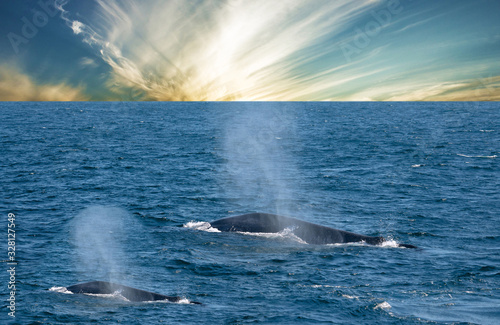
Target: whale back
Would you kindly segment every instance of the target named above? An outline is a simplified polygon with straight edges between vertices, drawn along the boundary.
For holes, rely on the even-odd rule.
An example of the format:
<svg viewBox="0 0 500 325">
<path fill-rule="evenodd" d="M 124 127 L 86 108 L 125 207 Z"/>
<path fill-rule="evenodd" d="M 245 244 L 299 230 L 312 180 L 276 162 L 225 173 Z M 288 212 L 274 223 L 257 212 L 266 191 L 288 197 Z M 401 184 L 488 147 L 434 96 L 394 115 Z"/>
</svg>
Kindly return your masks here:
<svg viewBox="0 0 500 325">
<path fill-rule="evenodd" d="M 374 245 L 382 243 L 385 240 L 381 237 L 371 237 L 319 225 L 294 218 L 264 213 L 253 213 L 243 215 L 225 218 L 214 221 L 210 223 L 212 227 L 225 232 L 242 232 L 265 233 L 276 233 L 288 229 L 292 230 L 294 235 L 300 238 L 309 244 L 315 244 L 319 245 L 340 243 L 363 242 Z"/>
<path fill-rule="evenodd" d="M 102 281 L 95 281 L 76 285 L 65 288 L 73 293 L 82 294 L 113 294 L 118 293 L 128 300 L 134 302 L 155 301 L 166 300 L 172 302 L 177 302 L 182 299 L 179 297 L 168 296 L 134 288 L 118 284 Z"/>
<path fill-rule="evenodd" d="M 264 233 L 277 233 L 288 227 L 289 222 L 285 219 L 277 215 L 262 213 L 252 213 L 239 216 L 229 217 L 210 222 L 212 227 L 224 232 L 241 232 Z"/>
<path fill-rule="evenodd" d="M 381 244 L 385 239 L 382 237 L 375 237 L 358 234 L 315 224 L 299 220 L 298 227 L 294 230 L 294 234 L 309 244 L 313 244 L 320 245 L 341 243 L 364 242 L 368 244 L 375 245 Z"/>
</svg>

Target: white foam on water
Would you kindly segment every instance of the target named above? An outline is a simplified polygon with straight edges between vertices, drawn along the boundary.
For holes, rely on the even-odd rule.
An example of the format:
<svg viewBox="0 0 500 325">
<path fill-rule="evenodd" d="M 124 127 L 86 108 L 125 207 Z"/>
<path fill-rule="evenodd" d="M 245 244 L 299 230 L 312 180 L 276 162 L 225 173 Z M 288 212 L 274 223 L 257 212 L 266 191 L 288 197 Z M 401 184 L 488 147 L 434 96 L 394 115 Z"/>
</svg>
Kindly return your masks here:
<svg viewBox="0 0 500 325">
<path fill-rule="evenodd" d="M 277 233 L 265 233 L 243 232 L 237 232 L 244 235 L 256 236 L 272 239 L 286 239 L 295 241 L 302 244 L 309 244 L 303 240 L 295 235 L 292 228 L 285 228 L 285 229 Z"/>
<path fill-rule="evenodd" d="M 350 246 L 374 246 L 368 244 L 364 241 L 359 241 L 361 242 L 356 242 L 342 243 L 338 243 L 326 244 L 325 246 L 335 247 Z"/>
<path fill-rule="evenodd" d="M 206 222 L 202 222 L 192 221 L 183 225 L 184 228 L 188 228 L 202 231 L 211 232 L 219 232 L 221 231 L 217 229 L 212 227 L 210 223 Z"/>
<path fill-rule="evenodd" d="M 374 307 L 376 308 L 373 309 L 389 309 L 393 307 L 387 302 L 385 301 L 381 303 Z"/>
<path fill-rule="evenodd" d="M 364 241 L 357 242 L 343 243 L 339 243 L 327 244 L 324 246 L 337 247 L 351 246 L 366 247 L 364 246 L 371 247 L 394 248 L 405 248 L 400 246 L 400 245 L 396 240 L 392 239 L 387 239 L 382 242 L 382 243 L 375 245 L 368 244 Z"/>
<path fill-rule="evenodd" d="M 181 304 L 192 304 L 192 303 L 189 299 L 185 298 L 182 298 L 178 301 L 176 301 L 174 302 L 167 299 L 161 300 L 149 301 L 145 301 L 145 303 L 151 304 L 156 303 Z"/>
<path fill-rule="evenodd" d="M 497 155 L 488 156 L 478 155 L 474 156 L 462 154 L 456 154 L 459 156 L 469 158 L 482 158 L 493 159 L 497 158 Z"/>
<path fill-rule="evenodd" d="M 343 288 L 340 286 L 324 285 L 309 285 L 299 284 L 296 286 L 307 288 L 311 287 L 309 288 Z"/>
<path fill-rule="evenodd" d="M 179 304 L 191 304 L 191 303 L 187 298 L 183 298 L 181 299 L 175 303 Z"/>
<path fill-rule="evenodd" d="M 398 248 L 400 247 L 398 242 L 397 242 L 393 239 L 387 239 L 379 245 L 377 246 L 393 248 Z"/>
<path fill-rule="evenodd" d="M 70 291 L 65 287 L 55 287 L 57 286 L 50 288 L 49 291 L 50 291 L 61 293 L 68 294 L 72 294 L 74 293 Z"/>
</svg>

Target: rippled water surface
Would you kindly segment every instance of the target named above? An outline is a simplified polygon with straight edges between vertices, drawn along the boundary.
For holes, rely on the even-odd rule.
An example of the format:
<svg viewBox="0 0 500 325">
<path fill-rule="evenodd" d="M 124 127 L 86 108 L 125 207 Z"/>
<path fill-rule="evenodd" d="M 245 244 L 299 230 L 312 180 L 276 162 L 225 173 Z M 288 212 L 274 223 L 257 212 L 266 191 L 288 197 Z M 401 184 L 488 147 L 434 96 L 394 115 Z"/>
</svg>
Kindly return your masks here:
<svg viewBox="0 0 500 325">
<path fill-rule="evenodd" d="M 0 281 L 2 305 L 0 323 L 38 324 L 158 324 L 229 324 L 270 323 L 299 324 L 498 324 L 500 320 L 500 172 L 500 104 L 489 103 L 0 103 L 1 169 L 2 190 L 0 227 L 4 234 Z M 246 234 L 211 232 L 197 226 L 215 219 L 252 212 L 267 212 L 296 217 L 314 223 L 418 246 L 418 250 L 355 244 L 322 246 L 309 245 L 286 235 L 254 236 Z M 94 280 L 111 281 L 146 290 L 202 302 L 203 306 L 160 302 L 134 303 L 115 297 L 74 296 L 49 289 Z M 15 319 L 9 316 L 7 233 L 9 212 L 14 214 L 16 235 Z"/>
</svg>

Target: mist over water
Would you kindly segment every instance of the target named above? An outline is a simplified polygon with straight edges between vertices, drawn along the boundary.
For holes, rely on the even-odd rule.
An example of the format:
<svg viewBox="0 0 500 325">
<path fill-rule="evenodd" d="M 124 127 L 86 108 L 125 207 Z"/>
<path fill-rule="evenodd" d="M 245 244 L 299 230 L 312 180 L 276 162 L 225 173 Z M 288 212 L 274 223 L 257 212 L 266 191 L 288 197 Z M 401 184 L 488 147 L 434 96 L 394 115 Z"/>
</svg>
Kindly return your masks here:
<svg viewBox="0 0 500 325">
<path fill-rule="evenodd" d="M 132 227 L 135 223 L 132 217 L 126 210 L 117 207 L 93 206 L 82 210 L 73 220 L 71 227 L 71 232 L 75 249 L 74 257 L 77 271 L 82 279 L 118 282 L 122 281 L 126 275 L 129 268 L 128 262 L 129 254 L 125 248 L 132 234 Z"/>
<path fill-rule="evenodd" d="M 294 210 L 293 203 L 297 185 L 291 176 L 297 173 L 295 158 L 291 150 L 292 145 L 291 138 L 295 131 L 295 114 L 293 110 L 282 107 L 278 109 L 263 109 L 246 107 L 243 103 L 241 110 L 234 114 L 227 120 L 224 139 L 224 153 L 226 160 L 226 171 L 227 175 L 225 187 L 230 195 L 234 199 L 236 204 L 245 207 L 251 206 L 258 211 L 288 215 Z"/>
</svg>

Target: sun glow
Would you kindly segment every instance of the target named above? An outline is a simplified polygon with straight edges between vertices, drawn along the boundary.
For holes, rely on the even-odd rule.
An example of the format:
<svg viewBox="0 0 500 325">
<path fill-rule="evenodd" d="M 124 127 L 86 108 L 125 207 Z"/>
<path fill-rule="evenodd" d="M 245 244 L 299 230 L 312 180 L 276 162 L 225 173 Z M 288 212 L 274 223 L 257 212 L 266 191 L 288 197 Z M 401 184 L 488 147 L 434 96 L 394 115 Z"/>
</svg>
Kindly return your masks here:
<svg viewBox="0 0 500 325">
<path fill-rule="evenodd" d="M 14 28 L 8 39 L 13 50 L 30 50 L 33 55 L 11 57 L 16 73 L 6 74 L 8 63 L 2 64 L 4 78 L 0 81 L 0 100 L 51 99 L 197 101 L 210 100 L 283 101 L 325 101 L 354 100 L 397 101 L 500 100 L 498 49 L 500 45 L 498 33 L 489 26 L 496 23 L 490 13 L 500 8 L 498 3 L 466 5 L 441 4 L 391 0 L 315 0 L 252 1 L 234 0 L 152 0 L 146 1 L 124 0 L 99 0 L 84 2 L 60 0 L 44 24 L 67 24 L 68 30 L 59 30 L 52 38 L 39 20 L 24 19 L 19 29 Z M 57 60 L 46 47 L 47 42 L 58 48 Z M 484 18 L 484 22 L 471 19 L 471 11 Z"/>
<path fill-rule="evenodd" d="M 71 19 L 68 12 L 64 17 L 75 33 L 83 35 L 85 42 L 98 46 L 102 58 L 112 69 L 113 74 L 108 86 L 118 92 L 129 89 L 140 90 L 141 99 L 166 100 L 281 100 L 290 97 L 306 88 L 308 93 L 321 90 L 320 81 L 327 79 L 323 72 L 306 78 L 296 78 L 295 71 L 313 59 L 311 48 L 318 45 L 321 41 L 341 31 L 342 24 L 353 19 L 371 5 L 371 1 L 316 1 L 292 0 L 276 2 L 262 1 L 202 1 L 187 4 L 183 1 L 153 1 L 141 4 L 131 1 L 98 1 L 103 19 L 102 26 L 90 26 Z M 342 80 L 335 80 L 334 84 L 342 83 Z M 354 78 L 350 75 L 346 80 Z"/>
</svg>

